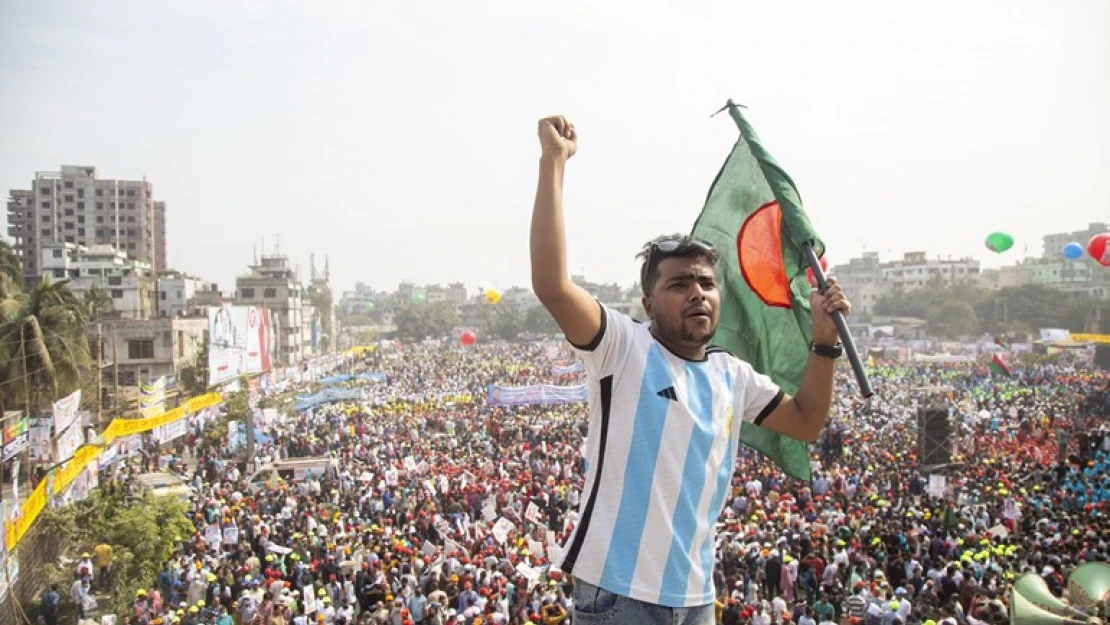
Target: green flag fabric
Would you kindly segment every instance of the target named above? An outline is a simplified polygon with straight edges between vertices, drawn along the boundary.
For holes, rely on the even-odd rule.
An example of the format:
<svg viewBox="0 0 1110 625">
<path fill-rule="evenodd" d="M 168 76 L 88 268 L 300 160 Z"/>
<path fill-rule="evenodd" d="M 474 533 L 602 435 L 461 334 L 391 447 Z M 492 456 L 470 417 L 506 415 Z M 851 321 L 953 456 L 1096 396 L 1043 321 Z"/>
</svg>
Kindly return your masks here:
<svg viewBox="0 0 1110 625">
<path fill-rule="evenodd" d="M 1008 361 L 1004 356 L 997 352 L 995 352 L 992 357 L 989 367 L 994 374 L 998 376 L 1009 377 L 1011 374 L 1011 367 Z"/>
<path fill-rule="evenodd" d="M 711 186 L 704 207 L 693 228 L 692 235 L 714 245 L 721 255 L 716 268 L 721 291 L 720 325 L 712 342 L 751 364 L 755 370 L 768 376 L 790 395 L 797 392 L 808 360 L 811 325 L 806 260 L 801 246 L 808 241 L 820 257 L 825 249 L 803 210 L 801 200 L 792 180 L 771 156 L 737 106 L 730 100 L 727 108 L 741 135 Z M 811 481 L 808 444 L 744 422 L 740 441 L 769 457 L 785 473 L 803 481 Z"/>
</svg>

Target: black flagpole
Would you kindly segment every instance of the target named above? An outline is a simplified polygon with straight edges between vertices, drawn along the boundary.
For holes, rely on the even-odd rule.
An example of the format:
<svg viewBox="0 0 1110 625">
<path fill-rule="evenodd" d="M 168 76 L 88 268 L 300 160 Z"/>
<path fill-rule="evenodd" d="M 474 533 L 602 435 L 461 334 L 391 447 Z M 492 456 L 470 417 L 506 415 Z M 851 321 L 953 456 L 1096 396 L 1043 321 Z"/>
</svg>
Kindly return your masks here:
<svg viewBox="0 0 1110 625">
<path fill-rule="evenodd" d="M 844 351 L 848 358 L 854 373 L 863 398 L 870 398 L 874 394 L 862 362 L 859 356 L 852 336 L 847 325 L 845 318 L 841 311 L 837 310 L 832 313 L 832 318 L 837 328 Z M 820 293 L 825 293 L 828 288 L 827 278 L 811 243 L 807 242 L 801 245 L 817 283 Z"/>
</svg>

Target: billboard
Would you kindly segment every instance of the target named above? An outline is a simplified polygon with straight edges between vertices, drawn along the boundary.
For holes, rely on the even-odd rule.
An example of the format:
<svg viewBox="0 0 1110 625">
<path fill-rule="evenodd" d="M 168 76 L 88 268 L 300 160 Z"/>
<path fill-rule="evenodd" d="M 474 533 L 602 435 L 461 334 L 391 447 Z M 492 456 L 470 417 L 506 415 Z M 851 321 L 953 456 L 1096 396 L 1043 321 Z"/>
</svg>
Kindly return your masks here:
<svg viewBox="0 0 1110 625">
<path fill-rule="evenodd" d="M 165 399 L 166 377 L 162 376 L 149 384 L 140 383 L 139 409 L 142 417 L 150 417 L 162 414 L 165 410 Z"/>
<path fill-rule="evenodd" d="M 15 457 L 18 453 L 30 446 L 30 421 L 28 417 L 22 417 L 22 418 L 5 423 L 3 429 L 3 461 L 6 462 Z"/>
<path fill-rule="evenodd" d="M 209 386 L 234 380 L 243 374 L 260 373 L 271 369 L 271 353 L 273 342 L 270 311 L 264 308 L 241 306 L 223 306 L 209 309 Z"/>
</svg>

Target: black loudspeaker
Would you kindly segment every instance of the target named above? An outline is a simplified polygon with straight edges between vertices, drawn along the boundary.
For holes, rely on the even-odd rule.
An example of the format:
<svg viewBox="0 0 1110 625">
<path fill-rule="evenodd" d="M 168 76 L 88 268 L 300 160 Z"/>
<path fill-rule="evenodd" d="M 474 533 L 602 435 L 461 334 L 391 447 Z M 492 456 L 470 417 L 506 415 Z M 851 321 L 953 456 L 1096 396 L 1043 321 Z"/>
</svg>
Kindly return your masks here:
<svg viewBox="0 0 1110 625">
<path fill-rule="evenodd" d="M 947 464 L 950 462 L 949 425 L 948 411 L 943 408 L 924 408 L 919 410 L 918 417 L 918 456 L 919 466 L 929 467 Z"/>
<path fill-rule="evenodd" d="M 1094 361 L 1095 365 L 1104 370 L 1110 370 L 1110 345 L 1106 344 L 1098 344 L 1095 349 L 1095 356 Z"/>
</svg>

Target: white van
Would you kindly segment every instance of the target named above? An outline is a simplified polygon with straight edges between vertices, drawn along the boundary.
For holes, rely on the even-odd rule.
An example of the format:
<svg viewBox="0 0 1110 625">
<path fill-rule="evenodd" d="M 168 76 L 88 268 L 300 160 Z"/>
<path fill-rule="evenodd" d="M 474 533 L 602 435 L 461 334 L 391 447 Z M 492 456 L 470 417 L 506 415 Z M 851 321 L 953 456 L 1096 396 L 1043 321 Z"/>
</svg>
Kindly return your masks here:
<svg viewBox="0 0 1110 625">
<path fill-rule="evenodd" d="M 300 484 L 310 474 L 319 479 L 338 470 L 338 460 L 334 458 L 325 456 L 290 458 L 276 461 L 261 467 L 248 479 L 248 487 L 252 493 L 257 493 L 268 485 L 275 486 L 279 477 L 285 484 Z"/>
<path fill-rule="evenodd" d="M 184 500 L 190 499 L 194 494 L 193 488 L 175 474 L 166 472 L 142 473 L 135 478 L 137 484 L 142 492 L 149 493 L 155 498 L 174 497 Z"/>
</svg>

